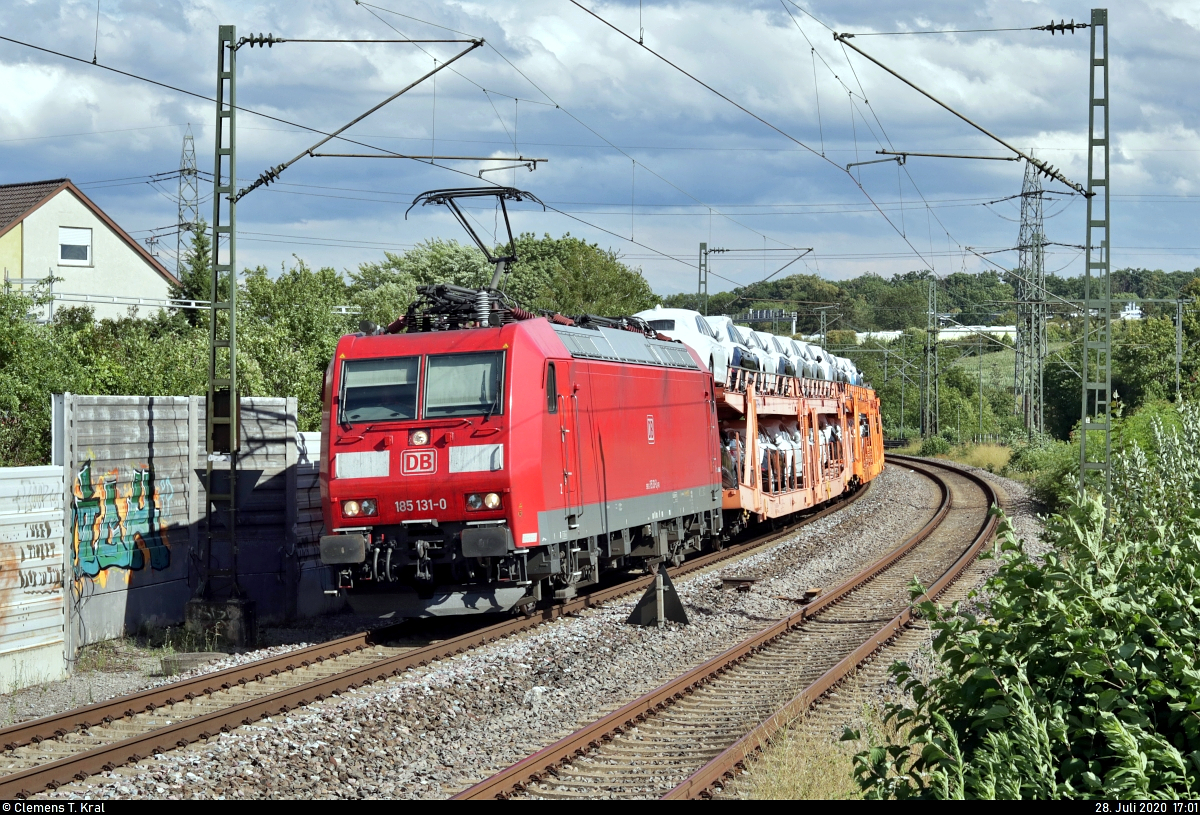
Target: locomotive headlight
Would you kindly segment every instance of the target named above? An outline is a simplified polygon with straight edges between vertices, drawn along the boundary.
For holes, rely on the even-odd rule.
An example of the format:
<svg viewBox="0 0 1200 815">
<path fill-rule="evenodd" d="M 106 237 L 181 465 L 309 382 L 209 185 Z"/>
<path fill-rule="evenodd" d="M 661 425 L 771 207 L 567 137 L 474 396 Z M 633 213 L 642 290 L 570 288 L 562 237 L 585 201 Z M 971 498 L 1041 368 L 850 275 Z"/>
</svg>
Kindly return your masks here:
<svg viewBox="0 0 1200 815">
<path fill-rule="evenodd" d="M 346 517 L 357 517 L 361 512 L 361 506 L 359 501 L 350 500 L 342 503 L 342 514 Z"/>
<path fill-rule="evenodd" d="M 361 510 L 363 515 L 369 516 L 373 516 L 377 514 L 377 502 L 373 499 L 369 499 L 361 501 Z"/>
<path fill-rule="evenodd" d="M 410 435 L 410 444 L 414 446 L 422 446 L 429 443 L 430 435 L 430 431 L 421 429 L 423 430 L 414 430 Z"/>
<path fill-rule="evenodd" d="M 487 493 L 483 499 L 483 505 L 492 510 L 499 508 L 501 503 L 501 500 L 499 495 L 495 493 Z"/>
<path fill-rule="evenodd" d="M 479 494 L 469 494 L 466 498 L 466 502 L 469 509 L 474 510 L 478 510 L 482 508 L 483 504 L 483 500 Z"/>
</svg>

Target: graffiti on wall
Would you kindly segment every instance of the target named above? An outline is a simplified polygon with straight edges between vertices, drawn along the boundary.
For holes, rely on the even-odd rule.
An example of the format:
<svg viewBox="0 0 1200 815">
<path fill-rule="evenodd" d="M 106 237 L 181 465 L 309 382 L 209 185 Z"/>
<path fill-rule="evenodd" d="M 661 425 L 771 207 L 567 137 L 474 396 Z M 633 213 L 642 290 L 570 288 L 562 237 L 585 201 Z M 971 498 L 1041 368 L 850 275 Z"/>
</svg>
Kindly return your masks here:
<svg viewBox="0 0 1200 815">
<path fill-rule="evenodd" d="M 89 578 L 104 588 L 111 568 L 122 570 L 127 584 L 133 573 L 148 568 L 159 571 L 170 566 L 170 552 L 166 521 L 174 491 L 168 478 L 156 483 L 148 467 L 140 466 L 132 470 L 126 483 L 122 483 L 117 468 L 99 475 L 93 472 L 92 462 L 88 461 L 81 466 L 73 485 L 71 542 L 73 549 L 73 570 L 76 583 Z"/>
</svg>

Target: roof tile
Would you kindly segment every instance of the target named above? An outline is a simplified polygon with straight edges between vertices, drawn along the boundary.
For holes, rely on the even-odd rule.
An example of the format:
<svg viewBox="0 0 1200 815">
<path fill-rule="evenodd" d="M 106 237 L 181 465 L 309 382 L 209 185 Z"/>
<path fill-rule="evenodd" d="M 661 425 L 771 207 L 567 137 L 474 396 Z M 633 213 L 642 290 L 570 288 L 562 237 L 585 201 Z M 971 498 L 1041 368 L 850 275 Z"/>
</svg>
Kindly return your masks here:
<svg viewBox="0 0 1200 815">
<path fill-rule="evenodd" d="M 63 178 L 42 181 L 0 185 L 0 230 L 2 230 L 22 215 L 31 209 L 69 180 Z"/>
</svg>

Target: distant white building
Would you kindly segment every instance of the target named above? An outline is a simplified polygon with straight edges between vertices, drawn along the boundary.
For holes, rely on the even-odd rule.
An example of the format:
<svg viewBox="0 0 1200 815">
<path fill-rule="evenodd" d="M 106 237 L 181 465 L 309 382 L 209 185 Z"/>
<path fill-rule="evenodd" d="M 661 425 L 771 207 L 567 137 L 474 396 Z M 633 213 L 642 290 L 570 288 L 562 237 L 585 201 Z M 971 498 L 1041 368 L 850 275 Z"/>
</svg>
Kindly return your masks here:
<svg viewBox="0 0 1200 815">
<path fill-rule="evenodd" d="M 178 282 L 175 276 L 66 178 L 45 181 L 0 185 L 0 267 L 6 280 L 26 282 L 14 284 L 15 289 L 28 291 L 33 282 L 51 276 L 62 279 L 53 284 L 53 291 L 66 305 L 92 305 L 97 319 L 124 317 L 132 301 L 141 298 L 161 301 L 169 297 L 169 285 Z"/>
<path fill-rule="evenodd" d="M 1017 331 L 1015 326 L 964 326 L 952 325 L 939 328 L 938 335 L 939 339 L 944 340 L 960 339 L 974 337 L 980 334 L 991 336 L 1009 338 L 1015 338 Z M 880 331 L 857 333 L 856 338 L 856 343 L 861 344 L 869 340 L 881 342 L 890 342 L 899 338 L 905 332 L 897 330 L 891 331 Z"/>
<path fill-rule="evenodd" d="M 1144 315 L 1141 307 L 1134 302 L 1127 302 L 1119 314 L 1120 319 L 1125 320 L 1142 320 Z"/>
</svg>

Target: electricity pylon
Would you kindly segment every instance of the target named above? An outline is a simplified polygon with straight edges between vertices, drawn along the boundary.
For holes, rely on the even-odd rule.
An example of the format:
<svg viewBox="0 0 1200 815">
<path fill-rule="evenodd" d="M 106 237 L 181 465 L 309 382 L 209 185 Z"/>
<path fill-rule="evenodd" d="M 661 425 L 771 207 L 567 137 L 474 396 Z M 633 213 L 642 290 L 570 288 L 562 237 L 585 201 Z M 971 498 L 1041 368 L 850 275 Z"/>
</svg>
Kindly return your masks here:
<svg viewBox="0 0 1200 815">
<path fill-rule="evenodd" d="M 922 396 L 921 431 L 923 437 L 936 436 L 939 431 L 939 377 L 938 354 L 940 320 L 937 311 L 936 291 L 937 278 L 931 273 L 928 280 L 927 323 L 924 363 Z"/>
<path fill-rule="evenodd" d="M 193 136 L 189 124 L 185 132 L 179 170 L 176 269 L 177 276 L 181 273 L 185 241 L 184 234 L 193 235 L 199 221 L 199 202 L 197 165 Z"/>
<path fill-rule="evenodd" d="M 1017 414 L 1022 416 L 1026 430 L 1030 435 L 1044 431 L 1044 406 L 1043 377 L 1047 348 L 1046 324 L 1047 312 L 1044 259 L 1043 194 L 1040 176 L 1035 166 L 1027 163 L 1021 196 L 1021 222 L 1019 238 L 1019 266 L 1016 286 L 1017 302 L 1017 329 L 1014 386 Z"/>
</svg>

